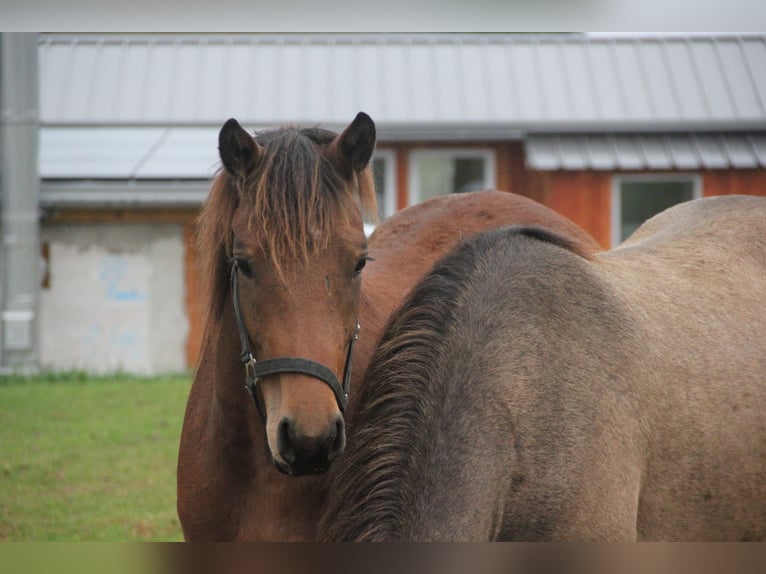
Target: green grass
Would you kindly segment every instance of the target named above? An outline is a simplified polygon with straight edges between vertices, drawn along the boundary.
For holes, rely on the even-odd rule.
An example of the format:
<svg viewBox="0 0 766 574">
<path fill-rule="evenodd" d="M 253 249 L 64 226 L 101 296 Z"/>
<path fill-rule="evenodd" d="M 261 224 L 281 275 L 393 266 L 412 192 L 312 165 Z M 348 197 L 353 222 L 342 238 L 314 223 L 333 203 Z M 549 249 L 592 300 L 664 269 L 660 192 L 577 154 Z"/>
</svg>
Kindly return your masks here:
<svg viewBox="0 0 766 574">
<path fill-rule="evenodd" d="M 111 377 L 89 377 L 80 372 L 29 377 L 11 376 L 0 377 L 0 541 L 153 541 L 180 540 L 182 536 L 175 508 L 175 474 L 177 451 L 186 399 L 191 381 L 189 376 L 138 378 L 122 375 Z"/>
</svg>

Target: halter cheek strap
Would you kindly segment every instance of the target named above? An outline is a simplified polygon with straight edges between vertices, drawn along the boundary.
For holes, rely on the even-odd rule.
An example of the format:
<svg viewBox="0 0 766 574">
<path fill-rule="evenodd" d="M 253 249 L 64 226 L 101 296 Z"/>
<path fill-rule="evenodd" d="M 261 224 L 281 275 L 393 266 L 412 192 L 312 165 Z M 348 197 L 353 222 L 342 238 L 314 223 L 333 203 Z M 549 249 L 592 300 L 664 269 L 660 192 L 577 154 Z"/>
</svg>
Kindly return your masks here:
<svg viewBox="0 0 766 574">
<path fill-rule="evenodd" d="M 252 353 L 248 334 L 243 320 L 239 302 L 238 281 L 238 268 L 236 261 L 232 266 L 230 278 L 232 288 L 234 312 L 239 334 L 241 346 L 241 352 L 240 359 L 245 368 L 246 376 L 246 388 L 252 396 L 262 418 L 266 420 L 265 408 L 257 386 L 258 380 L 265 376 L 282 373 L 298 373 L 308 375 L 321 380 L 329 386 L 334 394 L 340 411 L 344 412 L 347 404 L 350 387 L 350 378 L 354 346 L 358 339 L 360 328 L 359 323 L 355 323 L 355 329 L 349 344 L 346 358 L 342 385 L 332 370 L 315 361 L 298 357 L 284 357 L 257 361 Z"/>
</svg>

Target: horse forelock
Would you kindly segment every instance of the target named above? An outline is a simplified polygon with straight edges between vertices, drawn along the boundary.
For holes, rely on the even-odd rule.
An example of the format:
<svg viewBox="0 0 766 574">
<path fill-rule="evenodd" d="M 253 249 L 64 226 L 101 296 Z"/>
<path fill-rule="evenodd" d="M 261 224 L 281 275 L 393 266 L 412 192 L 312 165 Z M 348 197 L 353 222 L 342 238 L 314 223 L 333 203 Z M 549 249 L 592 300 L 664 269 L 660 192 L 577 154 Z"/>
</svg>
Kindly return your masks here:
<svg viewBox="0 0 766 574">
<path fill-rule="evenodd" d="M 303 128 L 288 127 L 256 135 L 256 139 L 263 148 L 263 155 L 249 177 L 238 183 L 237 190 L 241 209 L 247 210 L 248 226 L 258 239 L 262 251 L 269 256 L 279 276 L 283 277 L 282 261 L 291 260 L 308 261 L 309 257 L 327 246 L 339 226 L 349 224 L 351 214 L 355 212 L 365 216 L 374 206 L 375 195 L 370 172 L 354 175 L 351 182 L 344 180 L 322 150 L 336 137 L 334 132 L 317 128 Z"/>
</svg>

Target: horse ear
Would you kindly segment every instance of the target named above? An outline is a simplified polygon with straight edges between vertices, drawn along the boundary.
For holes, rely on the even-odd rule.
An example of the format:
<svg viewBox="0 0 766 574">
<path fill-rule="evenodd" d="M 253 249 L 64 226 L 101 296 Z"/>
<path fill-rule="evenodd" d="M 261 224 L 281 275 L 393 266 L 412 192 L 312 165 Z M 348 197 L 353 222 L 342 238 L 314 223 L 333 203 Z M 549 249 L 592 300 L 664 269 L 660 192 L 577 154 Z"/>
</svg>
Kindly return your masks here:
<svg viewBox="0 0 766 574">
<path fill-rule="evenodd" d="M 262 148 L 255 140 L 235 119 L 231 118 L 224 124 L 219 133 L 219 151 L 222 162 L 227 171 L 234 176 L 245 176 L 257 162 Z"/>
<path fill-rule="evenodd" d="M 360 111 L 348 127 L 329 144 L 328 154 L 338 170 L 346 176 L 350 176 L 363 170 L 368 164 L 374 150 L 376 138 L 375 124 L 368 114 Z"/>
</svg>

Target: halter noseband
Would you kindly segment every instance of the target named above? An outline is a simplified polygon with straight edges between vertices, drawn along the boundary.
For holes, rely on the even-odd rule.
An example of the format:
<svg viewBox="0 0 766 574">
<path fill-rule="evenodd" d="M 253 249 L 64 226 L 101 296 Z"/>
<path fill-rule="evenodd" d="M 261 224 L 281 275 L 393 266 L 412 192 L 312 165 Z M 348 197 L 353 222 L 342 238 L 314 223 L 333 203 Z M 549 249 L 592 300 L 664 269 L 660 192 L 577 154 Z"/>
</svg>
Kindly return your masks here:
<svg viewBox="0 0 766 574">
<path fill-rule="evenodd" d="M 235 260 L 232 266 L 230 278 L 232 288 L 234 312 L 241 344 L 241 352 L 240 359 L 245 368 L 246 376 L 246 382 L 245 387 L 251 395 L 262 418 L 265 422 L 266 418 L 262 402 L 258 399 L 257 388 L 258 380 L 265 376 L 281 373 L 302 373 L 316 378 L 327 384 L 334 393 L 340 411 L 344 413 L 348 400 L 353 350 L 359 335 L 360 325 L 356 322 L 354 332 L 349 343 L 345 365 L 342 386 L 331 369 L 315 361 L 298 357 L 284 357 L 257 361 L 252 353 L 248 334 L 243 321 L 239 303 L 238 280 L 238 266 Z"/>
</svg>

